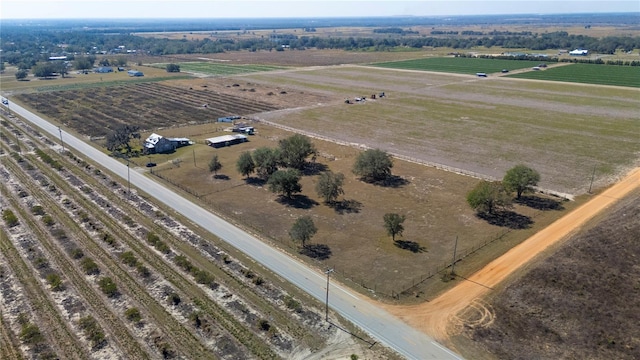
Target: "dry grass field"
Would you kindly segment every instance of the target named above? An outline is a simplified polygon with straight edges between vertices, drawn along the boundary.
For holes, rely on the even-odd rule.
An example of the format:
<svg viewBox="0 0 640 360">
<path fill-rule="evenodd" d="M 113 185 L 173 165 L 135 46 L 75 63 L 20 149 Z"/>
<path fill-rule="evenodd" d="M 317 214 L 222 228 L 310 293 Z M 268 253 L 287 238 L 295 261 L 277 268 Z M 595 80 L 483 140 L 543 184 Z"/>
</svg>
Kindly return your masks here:
<svg viewBox="0 0 640 360">
<path fill-rule="evenodd" d="M 135 161 L 142 167 L 148 160 L 159 164 L 154 172 L 194 194 L 222 215 L 265 236 L 279 246 L 298 253 L 287 232 L 297 217 L 310 213 L 320 230 L 313 240 L 317 267 L 335 267 L 344 281 L 362 285 L 382 295 L 393 295 L 443 268 L 450 260 L 457 235 L 459 255 L 465 254 L 500 236 L 500 240 L 459 264 L 460 274 L 468 274 L 561 215 L 564 211 L 548 211 L 517 205 L 511 222 L 502 227 L 477 218 L 465 202 L 465 195 L 479 180 L 414 163 L 396 160 L 393 172 L 405 182 L 399 187 L 382 187 L 361 183 L 350 171 L 361 146 L 377 147 L 423 163 L 437 163 L 487 177 L 501 178 L 508 168 L 522 161 L 542 173 L 541 187 L 577 195 L 587 191 L 595 167 L 594 187 L 606 186 L 624 169 L 635 164 L 640 148 L 637 140 L 638 116 L 637 90 L 516 80 L 492 76 L 488 80 L 466 75 L 376 69 L 363 66 L 330 66 L 361 55 L 363 63 L 383 59 L 379 56 L 341 52 L 342 56 L 304 51 L 330 60 L 318 60 L 317 67 L 275 71 L 225 78 L 195 78 L 118 87 L 118 112 L 112 106 L 116 100 L 94 101 L 114 97 L 106 88 L 23 95 L 25 102 L 43 103 L 48 95 L 63 99 L 45 114 L 86 135 L 100 135 L 97 121 L 107 119 L 112 124 L 130 119 L 120 111 L 127 108 L 145 120 L 143 128 L 167 136 L 189 137 L 199 143 L 171 154 L 146 156 Z M 264 105 L 243 110 L 239 115 L 292 127 L 316 137 L 314 141 L 320 152 L 317 162 L 328 169 L 346 174 L 344 201 L 351 206 L 335 210 L 324 205 L 314 192 L 314 173 L 302 178 L 303 193 L 293 202 L 283 202 L 263 186 L 246 183 L 234 168 L 238 154 L 264 146 L 277 147 L 277 141 L 292 133 L 259 123 L 254 124 L 259 132 L 248 143 L 215 150 L 202 144 L 206 138 L 221 135 L 226 124 L 210 123 L 218 116 L 231 115 L 218 112 L 222 99 L 227 106 L 243 107 L 256 102 Z M 290 56 L 286 65 L 281 52 L 247 53 L 220 54 L 237 63 L 253 63 L 258 55 L 263 63 L 291 66 L 304 61 L 304 56 Z M 381 219 L 389 211 L 407 215 L 403 242 L 394 244 L 385 233 Z M 410 294 L 426 297 L 446 286 L 435 276 L 422 287 L 411 290 Z M 224 166 L 217 179 L 206 168 L 213 154 L 218 154 Z M 387 97 L 346 105 L 343 99 L 369 95 L 384 91 Z M 576 203 L 546 200 L 559 208 L 571 209 Z M 349 146 L 319 140 L 332 139 Z"/>
</svg>

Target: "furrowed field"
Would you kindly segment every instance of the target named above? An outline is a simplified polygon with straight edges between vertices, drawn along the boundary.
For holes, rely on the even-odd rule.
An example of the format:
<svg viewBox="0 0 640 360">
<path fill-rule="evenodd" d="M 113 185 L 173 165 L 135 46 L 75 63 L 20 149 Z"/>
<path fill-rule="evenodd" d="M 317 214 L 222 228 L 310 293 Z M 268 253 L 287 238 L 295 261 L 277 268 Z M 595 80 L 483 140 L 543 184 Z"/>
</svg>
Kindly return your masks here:
<svg viewBox="0 0 640 360">
<path fill-rule="evenodd" d="M 549 68 L 543 71 L 532 71 L 509 75 L 508 77 L 528 79 L 594 84 L 620 86 L 633 87 L 640 87 L 640 67 L 607 65 L 585 64 L 571 64 L 571 65 Z"/>
</svg>

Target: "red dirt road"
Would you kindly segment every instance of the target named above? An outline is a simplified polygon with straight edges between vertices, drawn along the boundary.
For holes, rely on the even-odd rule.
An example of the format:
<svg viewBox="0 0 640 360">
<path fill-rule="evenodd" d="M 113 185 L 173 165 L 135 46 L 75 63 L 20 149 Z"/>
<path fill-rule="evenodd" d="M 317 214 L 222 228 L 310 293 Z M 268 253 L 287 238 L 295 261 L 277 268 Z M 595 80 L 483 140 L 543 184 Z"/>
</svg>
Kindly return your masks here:
<svg viewBox="0 0 640 360">
<path fill-rule="evenodd" d="M 597 195 L 591 200 L 555 222 L 512 249 L 499 258 L 493 261 L 461 283 L 430 302 L 417 305 L 403 306 L 384 305 L 389 312 L 399 317 L 411 326 L 428 334 L 444 344 L 450 345 L 449 336 L 453 334 L 456 314 L 471 305 L 482 306 L 478 300 L 490 290 L 498 285 L 511 274 L 550 246 L 566 239 L 573 233 L 577 231 L 591 219 L 640 186 L 640 168 L 637 168 L 616 184 L 602 193 Z"/>
</svg>

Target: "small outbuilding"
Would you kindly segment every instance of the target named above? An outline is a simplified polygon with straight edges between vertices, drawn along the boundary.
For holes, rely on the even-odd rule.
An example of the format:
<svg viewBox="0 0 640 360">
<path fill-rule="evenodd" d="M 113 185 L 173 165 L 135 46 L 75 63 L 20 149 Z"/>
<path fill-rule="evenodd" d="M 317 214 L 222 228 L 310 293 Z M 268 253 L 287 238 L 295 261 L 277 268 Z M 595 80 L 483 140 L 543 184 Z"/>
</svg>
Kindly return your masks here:
<svg viewBox="0 0 640 360">
<path fill-rule="evenodd" d="M 210 146 L 217 148 L 243 143 L 248 141 L 247 136 L 239 134 L 235 135 L 225 135 L 206 139 L 205 142 Z"/>
<path fill-rule="evenodd" d="M 95 73 L 109 73 L 113 72 L 113 68 L 111 67 L 105 66 L 101 66 L 103 67 L 99 67 L 94 70 Z"/>
<path fill-rule="evenodd" d="M 127 72 L 130 77 L 140 77 L 145 75 L 140 71 L 136 70 L 135 70 L 130 70 Z"/>
</svg>

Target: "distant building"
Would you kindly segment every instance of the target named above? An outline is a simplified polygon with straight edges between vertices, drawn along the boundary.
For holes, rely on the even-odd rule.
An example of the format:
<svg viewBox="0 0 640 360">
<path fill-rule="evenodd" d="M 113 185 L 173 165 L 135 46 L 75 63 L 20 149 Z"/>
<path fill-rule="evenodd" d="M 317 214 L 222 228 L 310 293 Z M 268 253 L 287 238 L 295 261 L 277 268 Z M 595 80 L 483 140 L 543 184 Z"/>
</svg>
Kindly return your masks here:
<svg viewBox="0 0 640 360">
<path fill-rule="evenodd" d="M 245 135 L 244 135 L 237 134 L 239 135 L 225 135 L 212 138 L 205 139 L 207 145 L 217 148 L 234 145 L 234 144 L 238 144 L 249 141 Z"/>
<path fill-rule="evenodd" d="M 94 72 L 99 73 L 109 73 L 113 72 L 113 68 L 111 67 L 106 67 L 102 66 L 104 67 L 99 67 L 94 70 Z"/>
<path fill-rule="evenodd" d="M 134 77 L 140 77 L 145 75 L 140 71 L 134 70 L 133 70 L 129 70 L 128 73 L 129 76 Z"/>
<path fill-rule="evenodd" d="M 51 61 L 62 60 L 67 60 L 67 56 L 50 56 L 48 59 Z"/>
<path fill-rule="evenodd" d="M 588 55 L 588 50 L 580 49 L 574 49 L 576 50 L 569 51 L 569 55 L 574 56 L 584 56 Z"/>
</svg>

